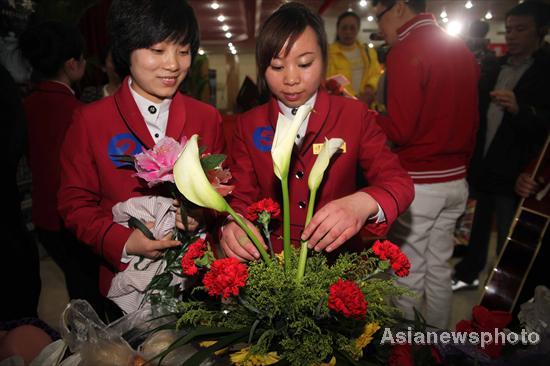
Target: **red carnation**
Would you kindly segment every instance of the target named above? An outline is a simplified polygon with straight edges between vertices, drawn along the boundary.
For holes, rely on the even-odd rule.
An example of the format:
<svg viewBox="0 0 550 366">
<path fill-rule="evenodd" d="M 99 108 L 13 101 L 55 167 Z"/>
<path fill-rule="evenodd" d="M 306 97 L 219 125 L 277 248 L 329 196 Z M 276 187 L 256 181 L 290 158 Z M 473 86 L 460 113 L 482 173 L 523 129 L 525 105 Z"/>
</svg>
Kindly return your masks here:
<svg viewBox="0 0 550 366">
<path fill-rule="evenodd" d="M 248 220 L 252 221 L 252 222 L 257 220 L 259 215 L 264 211 L 265 211 L 269 214 L 271 219 L 278 217 L 280 214 L 280 207 L 278 203 L 269 198 L 267 198 L 256 202 L 247 207 L 247 212 L 245 216 Z"/>
<path fill-rule="evenodd" d="M 365 316 L 367 309 L 367 303 L 361 290 L 354 281 L 346 281 L 339 279 L 338 281 L 330 286 L 330 292 L 328 300 L 328 307 L 333 310 L 342 314 L 346 317 L 352 317 L 359 320 Z"/>
<path fill-rule="evenodd" d="M 248 277 L 247 268 L 244 264 L 240 263 L 236 258 L 223 258 L 215 261 L 211 264 L 210 271 L 203 277 L 203 282 L 210 296 L 214 296 L 219 295 L 226 299 L 232 295 L 237 296 L 241 287 L 245 286 Z"/>
<path fill-rule="evenodd" d="M 377 240 L 373 246 L 372 249 L 375 255 L 379 257 L 382 260 L 389 260 L 392 268 L 398 277 L 404 277 L 408 275 L 410 267 L 410 263 L 407 256 L 401 251 L 399 247 L 387 240 L 381 241 L 383 242 Z"/>
<path fill-rule="evenodd" d="M 199 239 L 190 245 L 187 251 L 183 257 L 181 262 L 182 268 L 184 274 L 190 276 L 194 275 L 199 271 L 195 263 L 195 260 L 202 257 L 206 249 L 206 243 L 204 239 Z"/>
</svg>

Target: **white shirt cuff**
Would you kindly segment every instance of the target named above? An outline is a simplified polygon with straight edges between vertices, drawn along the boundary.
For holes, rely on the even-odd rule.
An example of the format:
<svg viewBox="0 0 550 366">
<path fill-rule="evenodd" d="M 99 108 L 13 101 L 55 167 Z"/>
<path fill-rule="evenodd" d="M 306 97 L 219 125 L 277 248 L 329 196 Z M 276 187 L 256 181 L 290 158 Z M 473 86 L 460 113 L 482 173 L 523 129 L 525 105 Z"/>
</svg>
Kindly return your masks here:
<svg viewBox="0 0 550 366">
<path fill-rule="evenodd" d="M 378 212 L 374 215 L 368 218 L 368 221 L 374 221 L 374 223 L 378 224 L 386 221 L 386 218 L 384 212 L 379 204 L 377 203 L 378 208 Z"/>
<path fill-rule="evenodd" d="M 122 263 L 128 264 L 131 260 L 131 258 L 128 254 L 126 250 L 126 246 L 124 246 L 122 253 L 122 255 L 120 261 Z"/>
</svg>

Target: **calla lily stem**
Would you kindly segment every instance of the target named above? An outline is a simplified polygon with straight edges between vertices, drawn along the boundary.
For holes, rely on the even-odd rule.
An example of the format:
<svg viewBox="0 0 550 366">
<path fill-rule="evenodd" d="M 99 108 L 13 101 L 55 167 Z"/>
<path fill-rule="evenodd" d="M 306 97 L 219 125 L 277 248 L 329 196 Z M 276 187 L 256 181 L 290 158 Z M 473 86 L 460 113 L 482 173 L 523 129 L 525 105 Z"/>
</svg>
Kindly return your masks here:
<svg viewBox="0 0 550 366">
<path fill-rule="evenodd" d="M 255 245 L 263 259 L 267 264 L 271 264 L 272 262 L 267 251 L 263 247 L 256 236 L 245 223 L 239 215 L 228 205 L 227 207 L 227 211 L 232 217 L 235 221 L 246 233 Z"/>
<path fill-rule="evenodd" d="M 297 282 L 301 282 L 304 276 L 307 257 L 308 255 L 308 241 L 303 241 L 302 239 L 301 243 L 300 252 L 296 277 Z M 304 228 L 308 226 L 312 218 L 315 204 L 315 199 L 317 190 L 310 190 L 310 195 L 308 205 L 308 209 Z"/>
<path fill-rule="evenodd" d="M 285 271 L 289 272 L 291 268 L 291 260 L 292 250 L 290 240 L 290 214 L 289 199 L 288 180 L 288 176 L 284 176 L 281 180 L 282 185 L 283 203 L 283 239 L 284 261 Z"/>
</svg>

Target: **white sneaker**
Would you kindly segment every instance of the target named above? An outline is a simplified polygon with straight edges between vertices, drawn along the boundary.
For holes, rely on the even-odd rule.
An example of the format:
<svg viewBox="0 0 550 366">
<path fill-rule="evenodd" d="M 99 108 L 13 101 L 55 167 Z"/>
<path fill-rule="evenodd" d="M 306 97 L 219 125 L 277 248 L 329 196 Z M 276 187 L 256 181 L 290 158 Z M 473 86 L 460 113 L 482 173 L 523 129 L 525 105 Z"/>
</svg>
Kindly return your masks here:
<svg viewBox="0 0 550 366">
<path fill-rule="evenodd" d="M 469 289 L 474 289 L 478 287 L 479 285 L 479 280 L 475 279 L 472 283 L 468 283 L 460 280 L 452 280 L 452 291 L 464 290 Z"/>
</svg>

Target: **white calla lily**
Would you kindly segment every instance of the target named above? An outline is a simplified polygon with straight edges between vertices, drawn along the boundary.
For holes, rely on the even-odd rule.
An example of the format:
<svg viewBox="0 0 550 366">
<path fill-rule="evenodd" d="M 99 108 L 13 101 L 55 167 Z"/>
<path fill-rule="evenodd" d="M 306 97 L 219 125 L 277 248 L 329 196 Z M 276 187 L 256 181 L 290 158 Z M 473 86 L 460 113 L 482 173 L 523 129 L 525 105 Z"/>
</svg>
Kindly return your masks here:
<svg viewBox="0 0 550 366">
<path fill-rule="evenodd" d="M 187 142 L 180 156 L 176 162 L 173 169 L 175 183 L 179 191 L 190 201 L 202 207 L 213 209 L 217 211 L 224 212 L 228 212 L 228 205 L 224 198 L 214 189 L 206 176 L 200 162 L 198 143 L 197 144 L 198 135 L 194 134 Z"/>
<path fill-rule="evenodd" d="M 287 177 L 293 148 L 298 130 L 312 110 L 312 106 L 307 105 L 303 105 L 299 107 L 297 112 L 292 121 L 291 121 L 283 115 L 279 114 L 271 151 L 275 175 L 281 180 Z"/>
<path fill-rule="evenodd" d="M 173 168 L 173 173 L 176 186 L 185 198 L 197 205 L 203 207 L 213 209 L 220 212 L 228 212 L 239 226 L 246 232 L 258 250 L 265 262 L 270 264 L 271 260 L 268 254 L 252 231 L 248 227 L 238 214 L 232 209 L 224 198 L 215 189 L 209 181 L 204 171 L 200 161 L 198 143 L 198 135 L 194 134 L 187 142 Z"/>
<path fill-rule="evenodd" d="M 324 173 L 328 166 L 332 157 L 342 146 L 344 144 L 344 140 L 340 138 L 336 138 L 326 139 L 325 137 L 325 142 L 309 174 L 308 181 L 308 186 L 311 191 L 316 191 L 319 187 L 323 179 Z"/>
</svg>

